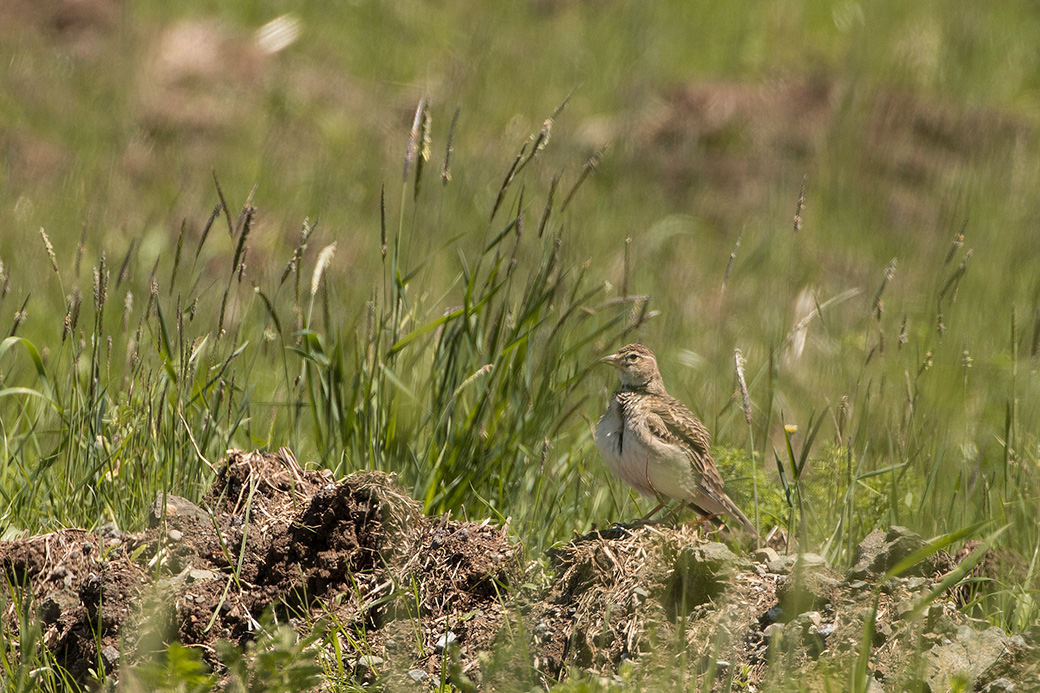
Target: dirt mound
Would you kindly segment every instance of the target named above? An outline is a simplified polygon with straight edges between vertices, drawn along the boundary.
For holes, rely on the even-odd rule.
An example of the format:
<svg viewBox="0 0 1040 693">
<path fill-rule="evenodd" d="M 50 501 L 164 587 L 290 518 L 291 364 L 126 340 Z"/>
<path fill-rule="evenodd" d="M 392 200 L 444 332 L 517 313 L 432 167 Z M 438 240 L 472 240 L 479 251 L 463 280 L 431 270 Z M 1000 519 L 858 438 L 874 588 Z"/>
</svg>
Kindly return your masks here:
<svg viewBox="0 0 1040 693">
<path fill-rule="evenodd" d="M 501 530 L 485 524 L 424 517 L 415 501 L 403 495 L 392 476 L 376 472 L 358 474 L 336 484 L 328 473 L 303 470 L 287 450 L 275 455 L 232 451 L 200 508 L 180 497 L 159 498 L 152 508 L 149 529 L 135 535 L 69 530 L 0 545 L 0 568 L 13 585 L 23 587 L 46 627 L 45 643 L 75 678 L 84 682 L 97 661 L 96 629 L 110 668 L 123 657 L 133 662 L 169 640 L 200 647 L 212 664 L 217 640 L 225 639 L 241 646 L 255 635 L 265 611 L 305 632 L 328 621 L 364 634 L 366 663 L 389 661 L 385 669 L 439 675 L 443 639 L 457 643 L 463 656 L 475 660 L 477 651 L 491 649 L 504 622 L 505 610 L 499 591 L 513 590 L 521 575 L 519 555 Z M 402 619 L 417 619 L 421 642 L 405 648 L 391 636 L 401 628 L 384 627 Z M 12 601 L 5 617 L 18 621 Z"/>
<path fill-rule="evenodd" d="M 277 455 L 231 451 L 200 506 L 173 495 L 156 499 L 146 531 L 126 535 L 109 526 L 94 532 L 67 530 L 0 544 L 0 570 L 13 589 L 3 616 L 7 633 L 19 633 L 19 619 L 40 624 L 43 643 L 81 684 L 152 658 L 175 641 L 197 649 L 215 670 L 222 673 L 222 640 L 248 651 L 264 639 L 261 623 L 287 624 L 302 635 L 320 634 L 310 654 L 353 682 L 431 686 L 446 679 L 462 690 L 547 686 L 578 671 L 625 684 L 676 681 L 702 689 L 769 689 L 788 684 L 794 674 L 805 691 L 846 686 L 866 641 L 871 655 L 867 675 L 887 690 L 944 690 L 958 680 L 983 691 L 1040 680 L 1039 634 L 1008 636 L 955 610 L 958 591 L 946 592 L 942 578 L 958 568 L 951 556 L 926 551 L 924 539 L 900 527 L 870 534 L 860 545 L 852 569 L 838 573 L 817 555 L 782 556 L 769 547 L 741 557 L 725 545 L 702 538 L 695 527 L 615 526 L 550 550 L 548 571 L 533 563 L 525 574 L 519 551 L 501 527 L 422 516 L 418 503 L 404 495 L 392 476 L 370 471 L 336 482 L 329 473 L 303 469 L 285 449 Z M 929 556 L 907 567 L 908 556 Z"/>
</svg>

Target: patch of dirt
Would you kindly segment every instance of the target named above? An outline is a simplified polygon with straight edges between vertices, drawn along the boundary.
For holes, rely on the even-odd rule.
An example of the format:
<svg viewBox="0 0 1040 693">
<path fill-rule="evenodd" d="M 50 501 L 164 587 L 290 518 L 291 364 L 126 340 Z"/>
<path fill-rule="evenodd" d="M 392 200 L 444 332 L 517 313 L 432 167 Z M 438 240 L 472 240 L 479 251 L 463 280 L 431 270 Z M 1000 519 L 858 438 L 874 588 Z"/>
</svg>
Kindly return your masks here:
<svg viewBox="0 0 1040 693">
<path fill-rule="evenodd" d="M 157 499 L 150 512 L 149 529 L 134 535 L 69 530 L 0 545 L 0 568 L 14 586 L 25 586 L 28 607 L 36 610 L 46 628 L 45 642 L 65 667 L 82 682 L 96 663 L 98 650 L 92 632 L 99 631 L 101 648 L 112 653 L 111 666 L 120 660 L 120 635 L 126 625 L 163 640 L 175 639 L 211 654 L 220 638 L 241 645 L 252 638 L 266 609 L 303 631 L 326 619 L 367 634 L 365 655 L 392 660 L 408 669 L 439 676 L 441 639 L 448 637 L 459 645 L 461 655 L 475 664 L 477 652 L 492 648 L 505 621 L 507 597 L 521 582 L 520 554 L 501 529 L 487 524 L 423 517 L 419 504 L 402 493 L 393 477 L 376 471 L 355 475 L 337 484 L 327 472 L 303 470 L 287 450 L 275 455 L 232 451 L 200 507 L 174 495 Z M 143 636 L 128 644 L 149 650 L 156 645 Z M 10 601 L 5 617 L 17 623 L 15 603 Z M 131 662 L 143 652 L 123 652 Z"/>
<path fill-rule="evenodd" d="M 127 11 L 127 5 L 124 0 L 5 0 L 0 5 L 0 37 L 10 39 L 28 32 L 39 34 L 66 49 L 77 58 L 92 58 L 102 50 L 103 44 L 122 24 Z"/>
<path fill-rule="evenodd" d="M 812 179 L 835 129 L 852 129 L 854 145 L 843 156 L 859 159 L 868 175 L 869 194 L 886 196 L 890 221 L 896 229 L 915 224 L 935 224 L 940 212 L 933 189 L 982 157 L 997 157 L 1008 171 L 1033 133 L 1024 120 L 990 108 L 958 106 L 908 91 L 852 87 L 834 77 L 820 74 L 806 77 L 773 79 L 757 83 L 735 82 L 709 82 L 685 84 L 666 94 L 640 118 L 633 134 L 633 150 L 648 173 L 679 198 L 693 194 L 699 209 L 721 221 L 746 217 L 747 209 L 763 206 L 777 182 L 789 187 L 793 210 L 803 175 Z"/>
<path fill-rule="evenodd" d="M 446 675 L 459 688 L 548 685 L 579 672 L 629 682 L 671 680 L 699 688 L 762 690 L 781 685 L 793 670 L 806 690 L 823 690 L 847 678 L 862 646 L 866 623 L 875 613 L 869 674 L 887 690 L 913 685 L 941 691 L 962 672 L 977 688 L 1038 680 L 1038 637 L 1008 636 L 953 609 L 956 591 L 944 599 L 925 599 L 943 576 L 955 568 L 954 559 L 941 553 L 882 583 L 879 577 L 925 544 L 920 537 L 900 527 L 870 534 L 860 545 L 853 568 L 840 574 L 812 553 L 785 557 L 769 546 L 741 556 L 723 544 L 703 538 L 694 526 L 614 525 L 551 550 L 547 574 L 533 562 L 525 572 L 520 549 L 501 527 L 422 516 L 418 503 L 404 495 L 392 476 L 372 471 L 335 481 L 329 473 L 302 469 L 288 450 L 273 454 L 231 451 L 200 506 L 175 496 L 159 497 L 151 510 L 148 529 L 128 536 L 109 526 L 93 532 L 72 529 L 0 544 L 0 570 L 13 590 L 3 615 L 8 633 L 17 633 L 21 609 L 38 620 L 45 645 L 79 682 L 92 683 L 91 669 L 115 673 L 176 641 L 197 648 L 218 671 L 217 643 L 224 638 L 243 648 L 254 640 L 265 614 L 305 635 L 335 623 L 343 658 L 358 681 L 428 688 Z"/>
</svg>

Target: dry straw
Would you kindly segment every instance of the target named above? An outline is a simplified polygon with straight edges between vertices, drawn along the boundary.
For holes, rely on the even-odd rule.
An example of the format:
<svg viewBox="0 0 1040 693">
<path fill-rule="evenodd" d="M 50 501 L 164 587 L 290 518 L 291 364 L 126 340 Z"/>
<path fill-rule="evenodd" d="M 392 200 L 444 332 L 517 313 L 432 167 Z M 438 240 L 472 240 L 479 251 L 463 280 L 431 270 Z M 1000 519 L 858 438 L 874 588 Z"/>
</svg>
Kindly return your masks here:
<svg viewBox="0 0 1040 693">
<path fill-rule="evenodd" d="M 742 407 L 747 424 L 751 426 L 752 420 L 752 415 L 751 402 L 745 378 L 745 359 L 740 349 L 734 349 L 735 370 L 740 393 L 741 397 Z"/>
<path fill-rule="evenodd" d="M 336 248 L 336 241 L 322 248 L 319 254 L 312 278 L 311 287 L 311 294 L 312 298 L 316 295 L 320 287 L 323 274 L 331 262 L 334 256 Z"/>
</svg>

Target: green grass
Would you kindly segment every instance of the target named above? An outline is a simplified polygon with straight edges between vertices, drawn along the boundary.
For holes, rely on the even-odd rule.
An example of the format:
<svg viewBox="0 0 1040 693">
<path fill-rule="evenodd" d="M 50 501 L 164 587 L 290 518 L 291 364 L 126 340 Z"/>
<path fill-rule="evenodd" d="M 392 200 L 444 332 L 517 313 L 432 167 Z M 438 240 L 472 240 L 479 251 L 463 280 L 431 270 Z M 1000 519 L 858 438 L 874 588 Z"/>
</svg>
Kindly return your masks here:
<svg viewBox="0 0 1040 693">
<path fill-rule="evenodd" d="M 0 198 L 3 334 L 15 334 L 0 346 L 0 528 L 7 537 L 65 526 L 138 528 L 159 490 L 199 497 L 226 447 L 291 447 L 301 460 L 343 473 L 370 467 L 396 472 L 429 512 L 506 519 L 533 555 L 578 531 L 637 515 L 641 503 L 603 470 L 590 430 L 614 382 L 595 366 L 597 356 L 625 341 L 643 341 L 657 351 L 669 387 L 710 425 L 734 496 L 764 524 L 782 524 L 840 566 L 868 530 L 901 523 L 932 537 L 986 522 L 980 536 L 1009 523 L 996 545 L 1023 558 L 1027 576 L 989 586 L 972 611 L 1010 630 L 1037 621 L 1035 559 L 1040 546 L 1040 386 L 1037 378 L 1040 289 L 1035 270 L 1037 115 L 1034 38 L 1040 17 L 1024 2 L 998 7 L 784 3 L 769 8 L 623 2 L 608 13 L 578 2 L 550 10 L 364 2 L 297 8 L 306 31 L 300 43 L 269 61 L 260 80 L 232 73 L 220 87 L 240 101 L 228 124 L 198 136 L 148 120 L 141 93 L 149 44 L 171 17 L 164 5 L 142 5 L 86 59 L 29 31 L 0 47 L 0 139 L 9 151 Z M 755 82 L 804 73 L 834 78 L 840 98 L 811 155 L 786 159 L 749 203 L 715 198 L 703 176 L 677 191 L 657 151 L 637 134 L 656 103 L 686 81 Z M 922 139 L 872 141 L 876 104 L 908 92 L 925 111 L 946 114 Z M 177 14 L 216 13 L 235 36 L 277 13 L 265 6 L 194 3 Z M 430 159 L 415 158 L 402 184 L 403 157 L 416 104 L 428 95 Z M 735 386 L 733 350 L 742 350 L 753 421 L 748 424 Z M 577 86 L 543 148 L 532 147 L 543 123 Z M 700 154 L 739 155 L 751 145 L 737 137 Z M 450 184 L 439 178 L 457 103 Z M 790 228 L 803 176 L 807 179 L 802 231 Z M 228 205 L 202 232 L 217 200 L 214 169 Z M 255 182 L 251 223 L 238 215 Z M 37 145 L 49 165 L 22 166 Z M 588 178 L 582 169 L 610 141 Z M 519 151 L 519 173 L 502 184 Z M 799 426 L 788 442 L 783 424 Z"/>
</svg>

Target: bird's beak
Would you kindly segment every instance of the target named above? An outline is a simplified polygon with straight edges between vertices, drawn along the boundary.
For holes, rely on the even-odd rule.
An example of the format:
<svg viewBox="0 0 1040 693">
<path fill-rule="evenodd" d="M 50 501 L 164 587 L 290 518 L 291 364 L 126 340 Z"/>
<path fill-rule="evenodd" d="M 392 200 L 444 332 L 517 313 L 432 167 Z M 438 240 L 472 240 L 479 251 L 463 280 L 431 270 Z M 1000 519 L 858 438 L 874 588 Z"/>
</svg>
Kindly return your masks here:
<svg viewBox="0 0 1040 693">
<path fill-rule="evenodd" d="M 617 354 L 611 354 L 600 359 L 600 362 L 612 365 L 616 367 L 618 358 Z"/>
</svg>

